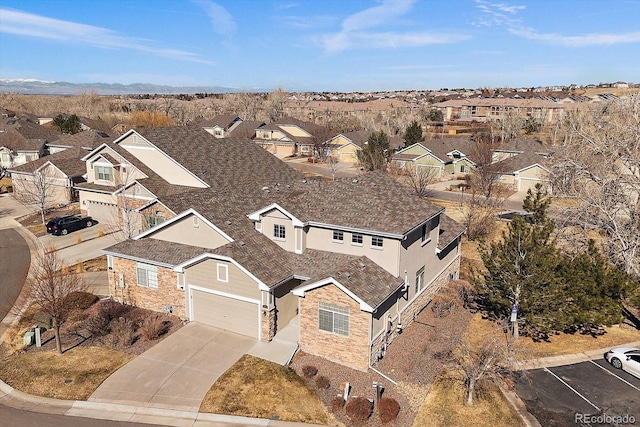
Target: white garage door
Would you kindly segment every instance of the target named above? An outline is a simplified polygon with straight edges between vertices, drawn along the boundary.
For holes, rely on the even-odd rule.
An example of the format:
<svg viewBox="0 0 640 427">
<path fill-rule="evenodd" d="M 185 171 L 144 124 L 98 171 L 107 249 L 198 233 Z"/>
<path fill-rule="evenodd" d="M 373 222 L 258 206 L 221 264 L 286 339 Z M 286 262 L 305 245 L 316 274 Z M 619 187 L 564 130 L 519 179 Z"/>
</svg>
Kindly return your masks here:
<svg viewBox="0 0 640 427">
<path fill-rule="evenodd" d="M 118 214 L 117 205 L 113 204 L 106 203 L 93 201 L 87 201 L 87 214 L 98 221 L 99 223 L 106 224 L 118 224 Z"/>
<path fill-rule="evenodd" d="M 258 312 L 259 304 L 210 293 L 194 289 L 190 289 L 192 313 L 192 320 L 198 322 L 254 338 L 258 338 L 259 319 Z"/>
<path fill-rule="evenodd" d="M 542 181 L 524 178 L 520 178 L 520 185 L 518 191 L 523 192 L 527 192 L 530 188 L 533 192 L 535 190 L 535 186 L 538 182 L 544 185 L 542 186 L 546 186 L 546 183 Z"/>
</svg>

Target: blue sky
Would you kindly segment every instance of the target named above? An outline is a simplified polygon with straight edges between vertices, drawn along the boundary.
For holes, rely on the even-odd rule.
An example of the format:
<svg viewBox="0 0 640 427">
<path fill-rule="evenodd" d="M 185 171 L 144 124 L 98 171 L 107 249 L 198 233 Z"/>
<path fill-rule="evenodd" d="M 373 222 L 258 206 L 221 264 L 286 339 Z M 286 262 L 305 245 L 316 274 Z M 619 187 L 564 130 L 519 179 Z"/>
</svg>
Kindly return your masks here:
<svg viewBox="0 0 640 427">
<path fill-rule="evenodd" d="M 518 87 L 622 81 L 640 82 L 640 0 L 285 0 L 0 0 L 0 78 L 27 78 L 78 83 L 147 83 L 177 86 L 223 86 L 247 90 L 280 88 L 290 91 L 352 91 L 496 87 L 505 86 Z"/>
</svg>

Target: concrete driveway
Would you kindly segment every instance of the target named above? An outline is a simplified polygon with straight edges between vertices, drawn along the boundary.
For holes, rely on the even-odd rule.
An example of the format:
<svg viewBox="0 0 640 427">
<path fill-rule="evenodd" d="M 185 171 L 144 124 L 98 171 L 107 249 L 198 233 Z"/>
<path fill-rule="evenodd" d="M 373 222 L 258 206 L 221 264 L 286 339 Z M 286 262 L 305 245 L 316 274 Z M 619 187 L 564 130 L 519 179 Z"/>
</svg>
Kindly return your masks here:
<svg viewBox="0 0 640 427">
<path fill-rule="evenodd" d="M 190 411 L 198 411 L 203 398 L 214 382 L 257 342 L 254 339 L 200 324 L 190 323 L 180 329 L 122 367 L 103 382 L 88 400 L 96 402 L 117 403 Z"/>
</svg>

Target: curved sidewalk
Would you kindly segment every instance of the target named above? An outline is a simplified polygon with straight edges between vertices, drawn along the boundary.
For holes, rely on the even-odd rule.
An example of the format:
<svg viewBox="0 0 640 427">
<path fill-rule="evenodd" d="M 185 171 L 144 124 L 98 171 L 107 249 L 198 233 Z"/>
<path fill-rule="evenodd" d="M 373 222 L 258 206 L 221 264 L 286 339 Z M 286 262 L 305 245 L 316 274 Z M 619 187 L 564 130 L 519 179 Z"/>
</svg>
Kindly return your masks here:
<svg viewBox="0 0 640 427">
<path fill-rule="evenodd" d="M 62 400 L 40 397 L 27 394 L 14 389 L 0 380 L 0 405 L 22 410 L 51 414 L 130 422 L 146 423 L 169 426 L 196 427 L 249 426 L 286 427 L 312 427 L 317 425 L 303 423 L 225 415 L 136 406 L 130 405 Z"/>
<path fill-rule="evenodd" d="M 640 341 L 631 342 L 631 343 L 616 345 L 609 347 L 572 354 L 553 356 L 528 360 L 521 363 L 521 370 L 529 370 L 574 364 L 592 360 L 603 359 L 604 357 L 604 353 L 615 347 L 633 347 L 640 348 Z"/>
</svg>

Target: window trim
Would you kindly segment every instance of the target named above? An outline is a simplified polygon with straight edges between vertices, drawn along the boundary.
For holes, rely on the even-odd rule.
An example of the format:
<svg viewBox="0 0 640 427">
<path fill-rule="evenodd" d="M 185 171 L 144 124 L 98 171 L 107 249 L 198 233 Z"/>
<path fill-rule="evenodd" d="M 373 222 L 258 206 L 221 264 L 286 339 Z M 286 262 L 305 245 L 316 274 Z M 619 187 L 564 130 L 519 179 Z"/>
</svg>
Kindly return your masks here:
<svg viewBox="0 0 640 427">
<path fill-rule="evenodd" d="M 351 244 L 355 246 L 363 246 L 363 234 L 361 233 L 352 233 L 351 238 Z M 359 242 L 355 240 L 359 238 Z"/>
<path fill-rule="evenodd" d="M 421 246 L 423 246 L 431 242 L 431 238 L 430 233 L 431 229 L 430 225 L 431 221 L 427 221 L 422 225 L 421 229 L 422 231 L 421 242 Z"/>
<path fill-rule="evenodd" d="M 371 236 L 371 247 L 372 249 L 381 250 L 383 249 L 383 244 L 384 240 L 383 237 L 379 236 Z M 376 241 L 379 241 L 379 244 L 375 244 Z"/>
<path fill-rule="evenodd" d="M 425 267 L 423 266 L 416 272 L 415 281 L 415 293 L 416 295 L 420 293 L 425 288 L 424 279 Z"/>
<path fill-rule="evenodd" d="M 273 234 L 274 240 L 285 241 L 286 239 L 286 226 L 281 224 L 274 224 L 274 229 Z"/>
<path fill-rule="evenodd" d="M 344 243 L 344 231 L 340 230 L 333 230 L 332 233 L 332 242 L 339 243 Z M 338 238 L 335 237 L 338 236 Z"/>
<path fill-rule="evenodd" d="M 95 175 L 95 180 L 100 181 L 113 182 L 113 178 L 114 174 L 113 171 L 113 166 L 99 165 L 95 165 L 94 173 Z M 109 179 L 104 178 L 100 178 L 100 175 L 107 176 L 108 174 L 109 178 Z M 104 171 L 108 171 L 106 170 L 111 171 L 107 174 L 105 174 Z"/>
<path fill-rule="evenodd" d="M 342 306 L 320 301 L 318 304 L 318 329 L 322 331 L 341 336 L 349 337 L 350 333 L 350 310 L 348 306 Z M 330 330 L 328 325 L 323 324 L 323 320 L 329 320 L 328 315 L 330 314 L 331 323 Z M 336 326 L 336 316 L 343 321 Z M 321 313 L 325 312 L 324 317 Z"/>
<path fill-rule="evenodd" d="M 227 264 L 217 263 L 216 268 L 217 276 L 217 280 L 221 282 L 228 283 L 229 279 L 228 266 Z M 224 272 L 224 274 L 220 273 Z"/>
<path fill-rule="evenodd" d="M 138 262 L 136 264 L 136 282 L 138 286 L 144 287 L 150 289 L 158 289 L 158 275 L 157 266 Z M 142 283 L 140 274 L 141 270 L 146 272 L 145 279 L 146 283 Z"/>
</svg>

